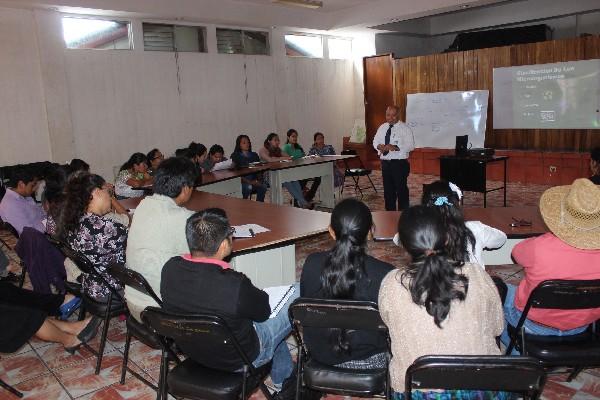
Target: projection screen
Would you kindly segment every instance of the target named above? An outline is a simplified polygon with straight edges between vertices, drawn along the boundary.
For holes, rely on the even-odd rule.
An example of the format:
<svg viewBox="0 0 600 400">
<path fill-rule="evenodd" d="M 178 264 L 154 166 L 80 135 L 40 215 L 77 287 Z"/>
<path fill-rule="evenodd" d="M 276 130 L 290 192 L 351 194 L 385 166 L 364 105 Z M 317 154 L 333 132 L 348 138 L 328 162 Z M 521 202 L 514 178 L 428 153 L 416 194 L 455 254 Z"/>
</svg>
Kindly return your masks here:
<svg viewBox="0 0 600 400">
<path fill-rule="evenodd" d="M 498 68 L 493 69 L 493 129 L 600 129 L 600 59 Z"/>
</svg>

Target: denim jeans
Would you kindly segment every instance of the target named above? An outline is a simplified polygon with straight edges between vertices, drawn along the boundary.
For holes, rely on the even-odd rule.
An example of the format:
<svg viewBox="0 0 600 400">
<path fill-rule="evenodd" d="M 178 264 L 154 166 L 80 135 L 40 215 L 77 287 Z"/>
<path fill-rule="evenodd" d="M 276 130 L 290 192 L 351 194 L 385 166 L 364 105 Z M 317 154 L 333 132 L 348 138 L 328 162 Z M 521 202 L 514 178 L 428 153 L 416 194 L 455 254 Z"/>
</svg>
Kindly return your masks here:
<svg viewBox="0 0 600 400">
<path fill-rule="evenodd" d="M 507 292 L 506 299 L 504 303 L 505 328 L 500 337 L 501 342 L 508 347 L 510 340 L 507 329 L 507 324 L 516 327 L 522 314 L 523 313 L 514 306 L 517 287 L 507 283 Z M 588 327 L 586 326 L 565 331 L 562 331 L 558 329 L 538 324 L 528 319 L 526 319 L 523 326 L 526 333 L 537 335 L 552 336 L 568 336 L 577 334 L 582 332 Z M 511 355 L 517 355 L 521 354 L 517 350 L 513 349 Z"/>
<path fill-rule="evenodd" d="M 294 283 L 295 291 L 285 305 L 275 317 L 262 322 L 255 322 L 254 327 L 260 342 L 260 352 L 252 364 L 256 367 L 262 366 L 272 360 L 271 377 L 273 384 L 279 388 L 283 381 L 291 375 L 293 371 L 293 361 L 286 340 L 292 330 L 288 316 L 288 309 L 290 305 L 295 299 L 299 297 L 300 291 L 299 283 Z"/>
<path fill-rule="evenodd" d="M 256 201 L 263 202 L 264 202 L 265 196 L 267 190 L 266 186 L 262 185 L 253 185 L 249 183 L 242 183 L 242 194 L 244 199 L 247 199 L 251 195 L 253 190 L 255 191 L 256 195 Z"/>
<path fill-rule="evenodd" d="M 284 188 L 286 188 L 293 198 L 297 201 L 299 206 L 303 207 L 308 204 L 307 203 L 304 197 L 302 189 L 300 183 L 297 181 L 293 181 L 289 182 L 286 182 L 282 184 Z"/>
</svg>

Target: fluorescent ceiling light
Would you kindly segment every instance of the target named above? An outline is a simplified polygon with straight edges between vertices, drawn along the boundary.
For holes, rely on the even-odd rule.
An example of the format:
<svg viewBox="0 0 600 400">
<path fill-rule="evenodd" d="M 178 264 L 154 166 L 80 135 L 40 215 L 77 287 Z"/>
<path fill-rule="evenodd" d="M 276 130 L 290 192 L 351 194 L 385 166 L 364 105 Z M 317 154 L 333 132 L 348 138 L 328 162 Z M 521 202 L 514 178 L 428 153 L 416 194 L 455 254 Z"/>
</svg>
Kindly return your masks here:
<svg viewBox="0 0 600 400">
<path fill-rule="evenodd" d="M 314 9 L 322 8 L 323 6 L 323 1 L 317 0 L 273 0 L 273 3 L 283 4 L 288 5 L 307 8 Z"/>
</svg>

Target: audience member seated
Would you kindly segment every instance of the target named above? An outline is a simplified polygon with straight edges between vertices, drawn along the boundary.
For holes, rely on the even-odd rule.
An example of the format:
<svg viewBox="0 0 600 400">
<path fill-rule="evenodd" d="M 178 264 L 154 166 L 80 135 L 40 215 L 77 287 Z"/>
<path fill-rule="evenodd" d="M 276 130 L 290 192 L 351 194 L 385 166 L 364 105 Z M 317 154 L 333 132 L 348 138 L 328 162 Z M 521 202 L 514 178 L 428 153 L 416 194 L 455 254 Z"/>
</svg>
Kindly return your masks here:
<svg viewBox="0 0 600 400">
<path fill-rule="evenodd" d="M 149 164 L 148 173 L 150 176 L 153 176 L 161 162 L 164 160 L 164 156 L 160 151 L 159 149 L 155 148 L 148 153 L 146 157 L 148 161 Z"/>
<path fill-rule="evenodd" d="M 280 145 L 280 139 L 276 133 L 270 133 L 265 140 L 263 146 L 259 151 L 260 159 L 267 162 L 273 162 L 290 161 L 293 159 L 281 150 Z M 310 202 L 305 200 L 302 189 L 298 181 L 292 181 L 290 182 L 284 182 L 283 185 L 297 202 L 300 207 L 305 208 L 312 208 L 315 206 Z"/>
<path fill-rule="evenodd" d="M 250 139 L 247 135 L 239 135 L 236 140 L 234 152 L 231 155 L 231 159 L 236 167 L 237 168 L 241 168 L 248 167 L 250 163 L 260 162 L 258 154 L 252 151 L 252 147 Z M 247 199 L 253 192 L 256 193 L 256 200 L 260 202 L 264 202 L 265 195 L 267 190 L 266 186 L 262 182 L 262 174 L 251 174 L 242 177 L 242 194 L 244 199 Z"/>
<path fill-rule="evenodd" d="M 298 132 L 294 129 L 289 129 L 286 134 L 287 138 L 286 144 L 282 147 L 282 151 L 289 156 L 294 160 L 304 157 L 305 153 L 302 147 L 298 142 Z"/>
<path fill-rule="evenodd" d="M 142 274 L 158 295 L 160 293 L 161 271 L 165 263 L 171 258 L 189 252 L 185 232 L 186 221 L 194 213 L 184 207 L 192 195 L 197 172 L 193 163 L 186 158 L 172 157 L 162 162 L 155 174 L 154 194 L 143 199 L 136 208 L 129 232 L 126 253 L 127 267 Z M 152 298 L 126 286 L 125 295 L 131 315 L 140 320 L 140 313 L 148 306 L 157 306 Z"/>
<path fill-rule="evenodd" d="M 224 151 L 223 147 L 215 143 L 210 149 L 208 153 L 208 157 L 204 160 L 202 164 L 200 164 L 203 172 L 210 172 L 217 163 L 228 160 L 224 155 Z"/>
<path fill-rule="evenodd" d="M 495 339 L 502 331 L 504 323 L 501 300 L 496 287 L 487 273 L 478 265 L 461 261 L 468 258 L 466 251 L 456 259 L 446 250 L 447 231 L 443 219 L 436 208 L 421 206 L 412 206 L 401 214 L 398 227 L 400 241 L 412 260 L 405 269 L 390 272 L 383 280 L 379 295 L 379 307 L 382 318 L 389 328 L 393 356 L 390 362 L 392 386 L 396 392 L 403 392 L 406 369 L 419 357 L 425 355 L 500 355 L 500 350 Z"/>
<path fill-rule="evenodd" d="M 587 280 L 600 279 L 600 192 L 600 188 L 587 179 L 574 180 L 572 185 L 552 187 L 544 192 L 540 200 L 540 214 L 551 232 L 532 238 L 526 239 L 515 246 L 512 253 L 514 260 L 523 267 L 524 277 L 518 286 L 507 284 L 507 294 L 504 304 L 506 323 L 516 326 L 530 294 L 537 285 L 546 280 L 558 279 L 565 280 Z M 524 325 L 526 332 L 538 335 L 568 336 L 582 332 L 588 324 L 600 318 L 599 309 L 575 310 L 531 309 Z M 508 346 L 509 336 L 505 330 L 501 338 L 502 342 Z"/>
<path fill-rule="evenodd" d="M 294 160 L 299 159 L 305 156 L 305 153 L 302 147 L 298 142 L 298 132 L 294 129 L 289 129 L 287 132 L 287 143 L 283 146 L 282 151 L 290 156 Z M 311 188 L 309 189 L 306 188 L 308 180 L 306 179 L 299 181 L 300 185 L 303 190 L 303 194 L 304 198 L 308 201 L 312 201 L 320 184 L 321 180 L 319 176 L 312 179 L 313 181 Z"/>
<path fill-rule="evenodd" d="M 149 186 L 153 183 L 153 179 L 148 173 L 148 168 L 147 159 L 145 155 L 141 153 L 134 153 L 125 164 L 122 165 L 116 179 L 115 186 L 115 194 L 121 198 L 139 197 L 144 195 L 144 191 L 139 189 L 145 186 Z"/>
<path fill-rule="evenodd" d="M 387 263 L 378 260 L 366 254 L 367 240 L 373 225 L 371 212 L 365 204 L 355 199 L 345 199 L 336 205 L 332 213 L 329 233 L 336 242 L 332 250 L 310 254 L 304 264 L 300 281 L 301 297 L 370 301 L 377 303 L 381 281 L 394 267 Z M 347 368 L 363 369 L 376 368 L 385 368 L 388 358 L 386 336 L 379 332 L 330 330 L 318 328 L 305 328 L 304 333 L 304 340 L 313 358 L 322 363 Z"/>
<path fill-rule="evenodd" d="M 56 237 L 65 242 L 74 250 L 87 257 L 96 269 L 112 287 L 118 290 L 122 289 L 118 282 L 105 272 L 106 268 L 112 264 L 125 264 L 125 247 L 127 240 L 127 227 L 105 216 L 111 211 L 112 198 L 103 178 L 97 175 L 82 173 L 74 176 L 70 179 L 65 188 L 65 199 L 56 219 Z M 84 292 L 93 299 L 99 302 L 106 302 L 111 289 L 97 278 L 83 273 L 82 285 Z"/>
<path fill-rule="evenodd" d="M 316 132 L 313 136 L 314 142 L 308 153 L 309 156 L 321 156 L 336 155 L 335 148 L 331 145 L 325 144 L 324 134 L 320 132 Z M 345 168 L 336 166 L 334 169 L 334 186 L 337 187 L 343 185 Z M 320 183 L 320 177 L 314 179 L 319 179 Z"/>
<path fill-rule="evenodd" d="M 3 327 L 0 333 L 0 352 L 7 353 L 13 353 L 23 346 L 26 342 L 34 336 L 43 341 L 61 343 L 66 351 L 72 354 L 84 343 L 88 342 L 95 336 L 100 320 L 90 317 L 82 321 L 72 322 L 61 321 L 50 317 L 60 317 L 65 315 L 64 311 L 73 300 L 73 296 L 67 296 L 56 294 L 42 294 L 18 288 L 9 283 L 0 282 L 0 323 Z"/>
<path fill-rule="evenodd" d="M 449 234 L 447 250 L 453 259 L 478 264 L 485 268 L 483 260 L 483 249 L 494 249 L 502 247 L 507 239 L 506 233 L 484 224 L 479 221 L 465 221 L 460 205 L 462 193 L 456 185 L 443 181 L 437 181 L 425 186 L 422 198 L 422 205 L 437 208 L 441 214 Z M 469 255 L 465 260 L 459 257 L 463 254 Z M 397 243 L 397 236 L 395 242 Z"/>
<path fill-rule="evenodd" d="M 90 165 L 86 162 L 84 160 L 75 158 L 76 159 L 72 159 L 70 163 L 68 164 L 69 174 L 73 174 L 79 172 L 90 172 Z"/>
<path fill-rule="evenodd" d="M 162 270 L 161 289 L 164 308 L 169 312 L 182 313 L 201 313 L 205 312 L 222 316 L 239 340 L 242 347 L 256 366 L 261 366 L 272 360 L 271 377 L 274 385 L 280 389 L 286 380 L 286 387 L 296 385 L 290 385 L 293 366 L 291 355 L 285 339 L 291 333 L 291 327 L 288 317 L 288 306 L 298 295 L 298 289 L 275 318 L 268 318 L 271 312 L 267 293 L 255 287 L 245 275 L 232 269 L 228 263 L 223 260 L 230 255 L 232 248 L 232 237 L 233 231 L 223 210 L 212 208 L 197 212 L 189 218 L 186 225 L 186 235 L 191 254 L 175 257 L 168 261 Z M 178 342 L 177 344 L 183 352 L 197 362 L 208 367 L 228 371 L 238 371 L 244 365 L 231 343 L 225 343 L 219 348 L 208 348 L 201 342 Z"/>
<path fill-rule="evenodd" d="M 590 168 L 592 173 L 590 179 L 595 185 L 600 185 L 600 147 L 595 147 L 591 152 L 590 164 Z"/>
<path fill-rule="evenodd" d="M 35 192 L 37 184 L 37 179 L 32 167 L 22 166 L 12 170 L 9 178 L 8 187 L 4 196 L 0 202 L 0 218 L 13 226 L 19 235 L 20 235 L 24 227 L 30 227 L 42 232 L 46 231 L 43 222 L 46 217 L 46 213 L 38 203 L 31 197 Z"/>
<path fill-rule="evenodd" d="M 199 176 L 203 173 L 208 171 L 204 171 L 201 166 L 204 163 L 208 156 L 208 152 L 207 147 L 200 143 L 190 142 L 188 149 L 187 158 L 189 158 L 194 164 L 196 168 L 197 172 Z"/>
</svg>

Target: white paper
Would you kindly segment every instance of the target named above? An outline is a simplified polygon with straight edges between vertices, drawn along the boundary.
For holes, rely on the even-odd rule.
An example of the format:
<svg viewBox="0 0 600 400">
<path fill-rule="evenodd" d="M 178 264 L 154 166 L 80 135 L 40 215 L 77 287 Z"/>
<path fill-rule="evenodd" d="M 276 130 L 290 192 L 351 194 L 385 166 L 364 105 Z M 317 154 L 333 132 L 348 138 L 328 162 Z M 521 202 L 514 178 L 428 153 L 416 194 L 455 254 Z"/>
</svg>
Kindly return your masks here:
<svg viewBox="0 0 600 400">
<path fill-rule="evenodd" d="M 228 169 L 232 168 L 233 164 L 232 160 L 230 159 L 223 161 L 217 163 L 213 166 L 212 171 L 216 171 L 221 170 Z"/>
<path fill-rule="evenodd" d="M 272 311 L 269 318 L 274 318 L 279 312 L 295 291 L 295 287 L 292 285 L 284 285 L 282 286 L 268 287 L 263 289 L 269 296 L 269 302 L 271 310 Z"/>
<path fill-rule="evenodd" d="M 236 238 L 250 238 L 256 236 L 257 234 L 266 232 L 270 231 L 269 229 L 264 227 L 257 224 L 246 224 L 244 225 L 234 226 L 235 230 L 233 237 Z"/>
</svg>

